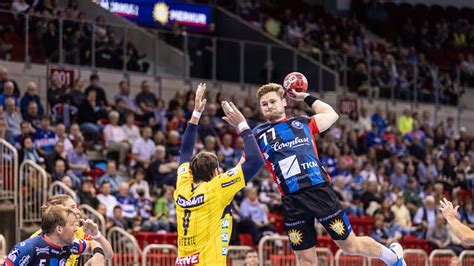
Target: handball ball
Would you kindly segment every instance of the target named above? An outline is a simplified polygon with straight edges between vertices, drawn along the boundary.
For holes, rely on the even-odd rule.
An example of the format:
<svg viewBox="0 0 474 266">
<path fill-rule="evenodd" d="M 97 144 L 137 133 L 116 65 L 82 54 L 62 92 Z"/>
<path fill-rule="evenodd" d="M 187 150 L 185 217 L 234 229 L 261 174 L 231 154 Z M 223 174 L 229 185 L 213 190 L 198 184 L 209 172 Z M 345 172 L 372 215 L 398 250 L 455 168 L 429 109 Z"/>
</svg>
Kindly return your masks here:
<svg viewBox="0 0 474 266">
<path fill-rule="evenodd" d="M 287 75 L 284 80 L 283 85 L 283 86 L 287 92 L 288 92 L 294 89 L 297 92 L 306 92 L 308 88 L 308 83 L 306 78 L 302 73 L 296 72 L 292 72 Z"/>
</svg>

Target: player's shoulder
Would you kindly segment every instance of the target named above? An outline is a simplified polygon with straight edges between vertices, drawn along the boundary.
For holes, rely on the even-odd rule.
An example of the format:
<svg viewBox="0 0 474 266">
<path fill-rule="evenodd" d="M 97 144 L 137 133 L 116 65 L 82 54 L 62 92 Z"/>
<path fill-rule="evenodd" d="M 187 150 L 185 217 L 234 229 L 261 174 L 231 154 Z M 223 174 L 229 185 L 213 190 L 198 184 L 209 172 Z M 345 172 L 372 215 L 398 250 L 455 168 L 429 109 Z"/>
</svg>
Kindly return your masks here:
<svg viewBox="0 0 474 266">
<path fill-rule="evenodd" d="M 189 169 L 190 164 L 189 162 L 185 162 L 183 163 L 178 166 L 177 173 L 179 175 L 185 174 L 189 172 L 190 168 Z"/>
<path fill-rule="evenodd" d="M 263 123 L 258 125 L 252 129 L 252 133 L 253 131 L 254 135 L 256 135 L 263 131 L 272 125 L 270 124 L 266 122 L 267 123 Z"/>
<path fill-rule="evenodd" d="M 307 115 L 298 115 L 294 116 L 288 119 L 289 122 L 296 121 L 304 121 L 306 122 L 311 120 L 311 117 Z"/>
</svg>

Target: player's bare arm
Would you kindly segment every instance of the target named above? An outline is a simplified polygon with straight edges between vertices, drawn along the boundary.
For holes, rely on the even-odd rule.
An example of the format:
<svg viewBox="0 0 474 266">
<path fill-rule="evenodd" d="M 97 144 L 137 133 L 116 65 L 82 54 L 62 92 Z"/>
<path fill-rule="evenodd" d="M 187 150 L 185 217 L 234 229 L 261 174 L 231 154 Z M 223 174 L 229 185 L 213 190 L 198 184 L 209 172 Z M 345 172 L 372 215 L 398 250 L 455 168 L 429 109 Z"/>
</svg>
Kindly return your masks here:
<svg viewBox="0 0 474 266">
<path fill-rule="evenodd" d="M 88 218 L 87 220 L 81 220 L 85 233 L 92 237 L 102 248 L 104 254 L 103 254 L 106 260 L 111 260 L 114 254 L 112 247 L 109 242 L 100 232 L 98 228 L 98 225 Z M 93 245 L 92 241 L 87 242 L 87 248 L 86 252 L 92 254 L 94 250 L 93 249 L 97 246 Z"/>
<path fill-rule="evenodd" d="M 296 101 L 304 101 L 308 103 L 312 101 L 311 108 L 316 114 L 313 116 L 320 132 L 323 132 L 328 129 L 338 120 L 339 116 L 333 108 L 328 104 L 305 92 L 298 92 L 294 90 L 289 94 L 290 98 Z"/>
<path fill-rule="evenodd" d="M 454 207 L 452 203 L 445 198 L 440 201 L 440 205 L 439 209 L 442 213 L 456 236 L 460 238 L 463 244 L 474 245 L 474 232 L 468 227 L 461 222 L 457 217 L 457 213 L 459 206 Z"/>
</svg>

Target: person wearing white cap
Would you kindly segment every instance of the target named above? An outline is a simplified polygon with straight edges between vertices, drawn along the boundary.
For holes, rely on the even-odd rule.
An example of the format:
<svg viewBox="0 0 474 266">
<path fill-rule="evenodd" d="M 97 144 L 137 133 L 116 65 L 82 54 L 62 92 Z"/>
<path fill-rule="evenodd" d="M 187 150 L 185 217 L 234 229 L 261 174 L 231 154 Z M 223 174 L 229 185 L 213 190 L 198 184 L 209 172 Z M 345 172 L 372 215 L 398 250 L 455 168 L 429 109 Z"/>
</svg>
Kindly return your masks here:
<svg viewBox="0 0 474 266">
<path fill-rule="evenodd" d="M 469 245 L 474 245 L 474 231 L 465 225 L 457 218 L 459 206 L 453 207 L 453 203 L 444 198 L 440 201 L 440 205 L 439 209 L 444 217 L 447 221 L 455 235 L 460 238 L 462 244 Z"/>
</svg>

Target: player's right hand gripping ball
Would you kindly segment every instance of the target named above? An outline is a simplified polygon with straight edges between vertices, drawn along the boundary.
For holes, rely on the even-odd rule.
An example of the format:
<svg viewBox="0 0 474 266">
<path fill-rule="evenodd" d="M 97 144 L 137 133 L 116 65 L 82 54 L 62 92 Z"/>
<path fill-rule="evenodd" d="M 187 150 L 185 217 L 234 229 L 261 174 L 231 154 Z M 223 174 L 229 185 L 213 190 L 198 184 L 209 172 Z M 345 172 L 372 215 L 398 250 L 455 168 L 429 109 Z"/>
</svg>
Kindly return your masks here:
<svg viewBox="0 0 474 266">
<path fill-rule="evenodd" d="M 294 90 L 297 92 L 306 92 L 308 88 L 308 82 L 306 78 L 302 73 L 298 72 L 292 72 L 287 75 L 284 80 L 283 85 L 283 86 L 287 92 Z"/>
</svg>

